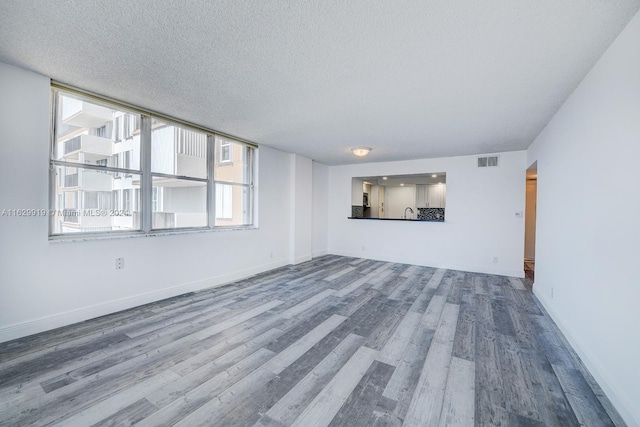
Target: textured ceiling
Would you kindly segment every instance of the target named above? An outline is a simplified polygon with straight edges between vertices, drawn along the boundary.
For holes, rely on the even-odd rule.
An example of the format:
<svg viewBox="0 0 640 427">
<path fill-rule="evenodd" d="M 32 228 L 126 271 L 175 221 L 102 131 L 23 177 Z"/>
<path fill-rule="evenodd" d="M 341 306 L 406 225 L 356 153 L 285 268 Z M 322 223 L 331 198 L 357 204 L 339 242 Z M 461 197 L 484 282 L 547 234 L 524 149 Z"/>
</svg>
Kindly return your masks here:
<svg viewBox="0 0 640 427">
<path fill-rule="evenodd" d="M 66 83 L 286 151 L 298 153 L 327 164 L 398 160 L 526 149 L 640 7 L 640 0 L 507 0 L 464 1 L 430 0 L 402 1 L 392 0 L 222 1 L 200 0 L 168 1 L 149 0 L 69 1 L 1 0 L 0 5 L 0 61 L 26 68 Z M 359 145 L 374 147 L 369 157 L 356 159 L 348 148 Z"/>
</svg>

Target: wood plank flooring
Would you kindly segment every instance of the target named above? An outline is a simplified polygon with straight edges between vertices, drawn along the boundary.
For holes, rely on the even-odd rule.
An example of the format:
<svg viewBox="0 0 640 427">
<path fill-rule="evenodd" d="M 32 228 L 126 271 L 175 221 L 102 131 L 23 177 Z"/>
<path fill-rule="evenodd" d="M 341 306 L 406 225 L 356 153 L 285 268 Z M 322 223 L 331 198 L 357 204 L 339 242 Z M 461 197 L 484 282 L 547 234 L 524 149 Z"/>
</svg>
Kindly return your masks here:
<svg viewBox="0 0 640 427">
<path fill-rule="evenodd" d="M 0 426 L 70 426 L 388 426 L 621 426 L 625 424 L 531 293 L 530 283 L 519 279 L 327 255 L 299 265 L 280 268 L 226 286 L 176 297 L 45 333 L 0 344 Z"/>
</svg>

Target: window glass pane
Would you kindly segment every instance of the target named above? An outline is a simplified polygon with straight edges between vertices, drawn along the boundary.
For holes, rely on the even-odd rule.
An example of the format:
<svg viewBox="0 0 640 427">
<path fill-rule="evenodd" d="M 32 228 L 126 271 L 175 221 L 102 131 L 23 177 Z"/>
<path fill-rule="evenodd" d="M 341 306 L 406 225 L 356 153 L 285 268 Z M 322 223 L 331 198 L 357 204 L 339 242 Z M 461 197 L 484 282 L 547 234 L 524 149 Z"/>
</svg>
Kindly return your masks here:
<svg viewBox="0 0 640 427">
<path fill-rule="evenodd" d="M 250 184 L 252 180 L 252 175 L 251 177 L 253 148 L 246 145 L 235 142 L 231 140 L 218 137 L 215 138 L 215 150 L 216 166 L 214 170 L 214 179 L 217 181 Z"/>
<path fill-rule="evenodd" d="M 216 213 L 215 226 L 227 226 L 248 225 L 252 224 L 251 205 L 252 191 L 250 187 L 242 185 L 233 185 L 216 183 Z"/>
<path fill-rule="evenodd" d="M 233 200 L 232 195 L 233 186 L 229 185 L 221 184 L 216 184 L 216 219 L 220 219 L 229 220 L 233 219 Z"/>
<path fill-rule="evenodd" d="M 202 178 L 207 178 L 207 134 L 183 128 L 154 119 L 152 123 L 152 144 L 151 163 L 152 172 L 174 175 Z"/>
<path fill-rule="evenodd" d="M 140 175 L 91 170 L 80 167 L 75 168 L 60 166 L 56 166 L 56 171 L 53 219 L 53 233 L 101 232 L 123 230 L 140 230 L 139 199 L 139 192 L 140 182 Z M 127 198 L 122 196 L 128 194 Z"/>
<path fill-rule="evenodd" d="M 63 161 L 140 170 L 140 126 L 141 118 L 140 114 L 130 113 L 112 108 L 59 91 L 57 111 L 55 122 L 57 140 L 54 159 Z"/>
<path fill-rule="evenodd" d="M 174 178 L 153 177 L 152 210 L 152 228 L 156 229 L 198 227 L 207 227 L 207 198 L 206 183 Z"/>
</svg>

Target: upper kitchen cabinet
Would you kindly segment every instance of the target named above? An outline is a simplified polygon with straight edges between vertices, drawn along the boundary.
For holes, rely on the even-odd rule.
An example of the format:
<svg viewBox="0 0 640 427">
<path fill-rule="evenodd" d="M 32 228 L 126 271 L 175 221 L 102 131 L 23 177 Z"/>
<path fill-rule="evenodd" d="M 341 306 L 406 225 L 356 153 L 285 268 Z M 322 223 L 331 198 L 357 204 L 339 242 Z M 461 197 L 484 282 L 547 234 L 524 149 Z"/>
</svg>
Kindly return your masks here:
<svg viewBox="0 0 640 427">
<path fill-rule="evenodd" d="M 446 185 L 442 184 L 431 184 L 427 185 L 416 185 L 416 208 L 445 208 L 446 200 Z"/>
</svg>

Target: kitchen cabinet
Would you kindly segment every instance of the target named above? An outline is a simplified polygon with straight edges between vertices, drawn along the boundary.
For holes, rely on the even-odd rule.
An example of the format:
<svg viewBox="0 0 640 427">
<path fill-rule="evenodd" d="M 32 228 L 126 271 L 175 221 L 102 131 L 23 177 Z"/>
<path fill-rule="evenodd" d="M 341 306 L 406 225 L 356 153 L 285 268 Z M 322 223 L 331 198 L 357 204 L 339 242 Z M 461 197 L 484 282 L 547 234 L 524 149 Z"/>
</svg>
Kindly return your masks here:
<svg viewBox="0 0 640 427">
<path fill-rule="evenodd" d="M 428 185 L 427 194 L 427 207 L 432 208 L 445 208 L 445 185 Z"/>
<path fill-rule="evenodd" d="M 416 208 L 444 208 L 446 201 L 446 185 L 416 185 Z"/>
<path fill-rule="evenodd" d="M 423 208 L 427 207 L 427 185 L 416 185 L 416 207 L 419 208 Z"/>
</svg>

